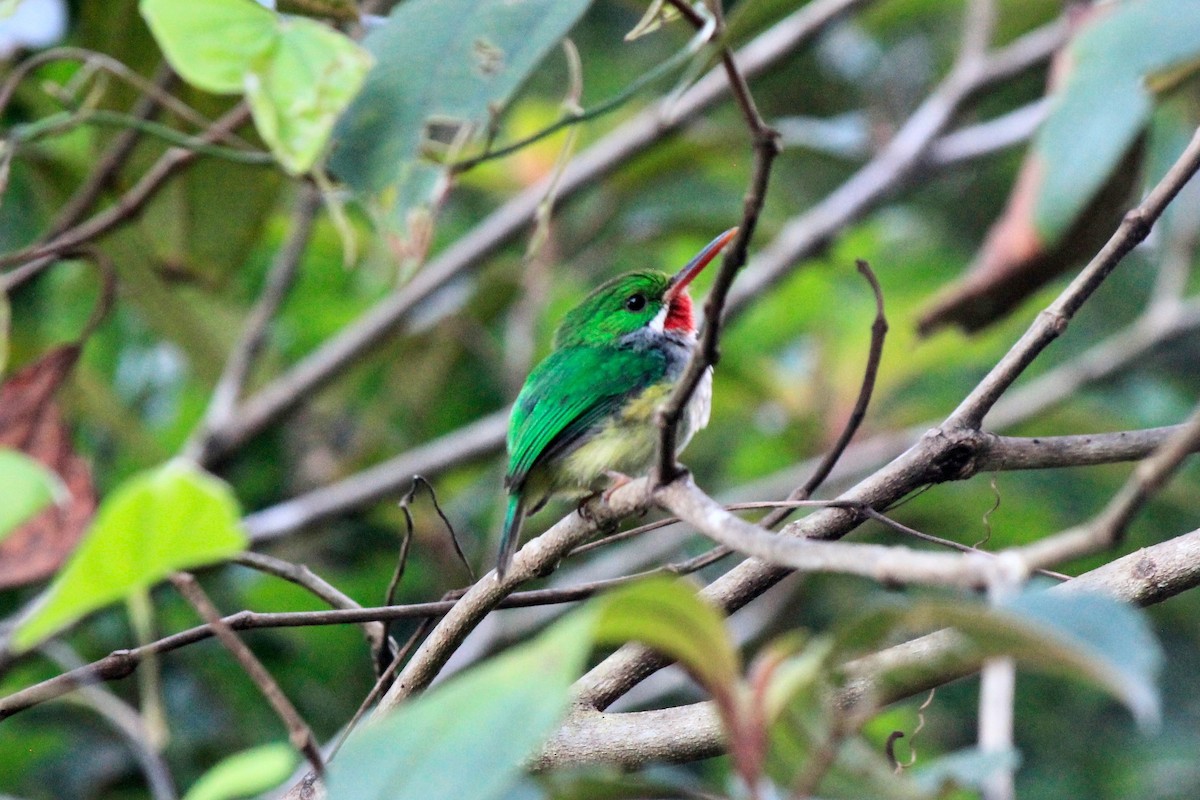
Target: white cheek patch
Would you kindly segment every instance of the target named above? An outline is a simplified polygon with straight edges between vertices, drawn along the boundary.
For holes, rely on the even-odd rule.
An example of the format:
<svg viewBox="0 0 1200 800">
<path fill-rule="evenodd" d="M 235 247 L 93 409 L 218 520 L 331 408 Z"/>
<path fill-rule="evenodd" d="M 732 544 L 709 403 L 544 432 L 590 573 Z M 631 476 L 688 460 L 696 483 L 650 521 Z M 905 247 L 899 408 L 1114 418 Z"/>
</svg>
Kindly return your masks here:
<svg viewBox="0 0 1200 800">
<path fill-rule="evenodd" d="M 666 319 L 669 311 L 669 303 L 664 303 L 657 314 L 649 323 L 650 329 L 657 333 L 663 333 Z"/>
</svg>

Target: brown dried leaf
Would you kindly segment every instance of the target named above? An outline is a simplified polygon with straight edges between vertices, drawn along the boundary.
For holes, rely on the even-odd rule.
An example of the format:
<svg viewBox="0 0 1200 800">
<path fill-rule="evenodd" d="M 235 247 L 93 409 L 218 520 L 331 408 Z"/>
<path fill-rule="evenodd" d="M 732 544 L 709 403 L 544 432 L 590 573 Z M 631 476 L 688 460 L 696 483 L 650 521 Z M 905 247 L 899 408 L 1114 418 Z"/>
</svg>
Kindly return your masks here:
<svg viewBox="0 0 1200 800">
<path fill-rule="evenodd" d="M 1094 254 L 1112 234 L 1120 222 L 1139 179 L 1139 165 L 1143 159 L 1145 135 L 1136 140 L 1101 190 L 1057 244 L 1047 248 L 1035 228 L 1033 210 L 1041 179 L 1041 166 L 1035 158 L 1028 158 L 1023 164 L 1004 212 L 991 229 L 979 253 L 964 277 L 944 288 L 921 315 L 918 322 L 918 332 L 924 336 L 946 326 L 956 326 L 967 332 L 975 332 L 999 320 L 1026 298 L 1054 278 Z"/>
<path fill-rule="evenodd" d="M 88 463 L 74 452 L 68 430 L 53 397 L 79 356 L 80 348 L 74 344 L 59 347 L 13 375 L 0 386 L 0 447 L 19 449 L 57 473 L 68 490 L 68 498 L 64 503 L 48 508 L 18 528 L 0 544 L 0 589 L 28 584 L 48 577 L 59 567 L 81 537 L 95 509 L 97 500 Z"/>
<path fill-rule="evenodd" d="M 943 327 L 956 326 L 970 334 L 997 321 L 1050 280 L 1094 254 L 1117 227 L 1136 186 L 1145 143 L 1144 133 L 1133 143 L 1087 207 L 1080 213 L 1073 224 L 1054 242 L 1048 246 L 1035 225 L 1035 207 L 1044 182 L 1045 166 L 1030 149 L 1025 157 L 1003 213 L 990 230 L 981 249 L 963 277 L 942 289 L 919 317 L 918 332 L 924 337 Z M 1074 66 L 1070 47 L 1059 50 L 1052 61 L 1046 94 L 1053 95 L 1066 85 Z M 1107 12 L 1097 8 L 1078 6 L 1070 8 L 1070 26 L 1075 33 Z"/>
</svg>

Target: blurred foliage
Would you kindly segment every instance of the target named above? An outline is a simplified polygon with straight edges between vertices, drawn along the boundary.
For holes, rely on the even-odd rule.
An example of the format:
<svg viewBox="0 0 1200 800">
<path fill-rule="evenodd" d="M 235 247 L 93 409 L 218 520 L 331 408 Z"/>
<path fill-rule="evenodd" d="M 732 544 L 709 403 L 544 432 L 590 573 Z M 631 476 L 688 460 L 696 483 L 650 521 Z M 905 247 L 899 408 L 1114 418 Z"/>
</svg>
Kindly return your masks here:
<svg viewBox="0 0 1200 800">
<path fill-rule="evenodd" d="M 525 235 L 425 302 L 410 327 L 214 468 L 247 511 L 266 508 L 400 454 L 502 408 L 548 345 L 556 322 L 590 287 L 623 270 L 646 265 L 671 270 L 739 217 L 751 156 L 744 126 L 728 101 L 554 210 L 548 243 L 529 260 Z M 874 401 L 859 439 L 942 418 L 1015 340 L 1066 279 L 1043 289 L 987 332 L 968 338 L 949 331 L 921 340 L 913 328 L 920 308 L 968 263 L 1003 208 L 1022 157 L 1015 148 L 912 182 L 747 308 L 727 327 L 716 377 L 713 421 L 684 455 L 699 484 L 716 494 L 782 495 L 805 478 L 793 465 L 821 453 L 837 434 L 858 390 L 875 305 L 853 262 L 870 260 L 883 286 L 891 328 Z M 204 415 L 215 384 L 287 235 L 300 184 L 280 169 L 211 156 L 179 172 L 139 215 L 98 242 L 117 270 L 118 302 L 92 334 L 58 399 L 102 497 L 180 452 Z M 933 0 L 877 0 L 750 83 L 759 107 L 771 122 L 817 120 L 778 159 L 752 253 L 843 181 L 906 119 L 955 59 L 960 5 Z M 1032 800 L 1144 798 L 1178 800 L 1200 796 L 1200 622 L 1200 598 L 1191 592 L 1148 611 L 1164 652 L 1162 729 L 1144 738 L 1118 704 L 1088 685 L 1021 673 L 1017 704 L 1018 796 Z M 917 529 L 993 549 L 1030 541 L 1091 517 L 1131 471 L 1117 465 L 989 476 L 932 488 L 892 512 Z M 285 731 L 258 691 L 214 641 L 168 653 L 155 664 L 169 733 L 162 751 L 182 794 L 223 759 L 283 738 Z M 405 279 L 370 213 L 351 203 L 346 213 L 366 251 L 357 265 L 343 266 L 343 234 L 331 213 L 322 213 L 248 388 L 255 389 L 351 323 Z M 60 700 L 0 722 L 0 793 L 27 798 L 146 798 L 145 781 L 124 739 L 99 716 Z M 1200 338 L 1192 331 L 1004 432 L 1028 436 L 1126 429 L 1178 423 L 1200 395 Z M 357 627 L 333 626 L 251 632 L 243 635 L 323 741 L 335 736 L 374 683 L 370 651 Z M 121 131 L 97 124 L 22 141 L 5 163 L 7 184 L 0 207 L 0 251 L 15 251 L 42 236 Z M 1130 255 L 1020 385 L 1069 361 L 1134 320 L 1151 296 L 1168 253 L 1182 260 L 1190 292 L 1200 190 L 1191 185 L 1171 208 L 1149 244 Z M 380 604 L 395 563 L 404 518 L 393 502 L 381 502 L 269 545 L 270 553 L 303 563 L 362 604 Z M 687 46 L 693 32 L 679 20 L 626 44 L 647 3 L 594 1 L 570 33 L 582 63 L 584 109 L 613 96 Z M 9 374 L 81 334 L 102 283 L 88 262 L 67 260 L 10 294 Z M 895 729 L 908 733 L 920 767 L 950 775 L 973 756 L 976 681 L 939 688 L 916 737 L 918 698 L 890 707 L 866 725 L 862 739 L 843 758 L 885 768 L 884 743 Z M 439 207 L 428 248 L 435 254 L 459 240 L 495 207 L 551 172 L 568 136 L 562 132 L 462 174 Z M 814 576 L 777 587 L 756 628 L 746 613 L 746 663 L 783 633 L 827 630 L 898 593 L 854 578 Z M 512 797 L 665 797 L 737 791 L 734 765 L 724 757 L 624 776 L 599 768 L 538 777 Z M 430 476 L 476 567 L 490 565 L 500 529 L 502 459 L 493 454 Z M 74 0 L 66 43 L 101 51 L 151 77 L 163 59 L 133 0 Z M 429 601 L 468 581 L 432 509 L 417 507 L 415 540 L 397 602 Z M 1194 77 L 1155 82 L 1143 178 L 1154 181 L 1173 161 L 1200 115 Z M 570 73 L 561 52 L 552 48 L 499 118 L 498 144 L 533 134 L 559 119 Z M 309 610 L 323 607 L 299 587 L 241 567 L 226 566 L 201 575 L 221 610 Z M 1122 553 L 1192 530 L 1200 470 L 1186 468 L 1134 523 Z M 75 62 L 55 62 L 20 82 L 3 115 L 5 131 L 61 113 L 65 104 L 44 87 L 86 81 Z M 139 643 L 125 609 L 113 607 L 89 618 L 64 638 L 84 661 Z M 1041 68 L 1020 75 L 977 97 L 958 123 L 982 122 L 1042 96 L 1047 76 Z M 1061 13 L 1058 0 L 1000 0 L 996 41 L 1006 43 Z M 731 44 L 742 45 L 795 9 L 796 3 L 770 0 L 729 6 Z M 577 127 L 579 152 L 674 88 L 670 77 L 610 113 Z M 546 615 L 533 610 L 499 612 L 471 658 L 528 635 Z M 145 135 L 101 198 L 107 204 L 133 185 L 167 145 Z M 153 591 L 156 635 L 196 625 L 195 613 L 167 588 Z M 57 664 L 33 654 L 0 676 L 0 696 L 58 673 Z M 228 111 L 234 101 L 175 82 L 169 91 L 210 119 Z M 103 110 L 128 111 L 138 92 L 117 79 L 87 100 Z M 15 615 L 45 584 L 0 593 L 0 616 Z M 107 687 L 138 707 L 157 702 L 133 677 Z M 533 535 L 570 507 L 554 504 L 526 526 Z M 895 543 L 898 535 L 869 524 L 855 538 Z M 1063 567 L 1075 574 L 1112 559 L 1108 553 Z M 167 112 L 160 120 L 194 134 L 187 121 Z M 697 698 L 687 686 L 654 703 Z M 904 595 L 947 602 L 942 592 L 913 591 Z M 392 633 L 403 640 L 415 626 L 397 623 Z M 250 125 L 238 134 L 262 148 Z"/>
</svg>

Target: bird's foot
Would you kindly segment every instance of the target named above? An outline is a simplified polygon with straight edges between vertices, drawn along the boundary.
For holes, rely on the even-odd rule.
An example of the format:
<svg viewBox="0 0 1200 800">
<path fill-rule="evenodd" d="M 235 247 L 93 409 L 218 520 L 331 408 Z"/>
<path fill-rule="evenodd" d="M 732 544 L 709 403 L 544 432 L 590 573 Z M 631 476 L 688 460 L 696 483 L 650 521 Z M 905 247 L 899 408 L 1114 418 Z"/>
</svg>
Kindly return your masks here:
<svg viewBox="0 0 1200 800">
<path fill-rule="evenodd" d="M 613 470 L 608 470 L 604 474 L 611 482 L 608 488 L 604 490 L 601 496 L 605 504 L 609 503 L 614 492 L 623 486 L 634 480 L 629 476 Z"/>
<path fill-rule="evenodd" d="M 591 507 L 591 502 L 600 496 L 600 492 L 596 491 L 588 494 L 579 500 L 576 511 L 581 518 L 590 523 L 595 523 L 596 519 Z"/>
</svg>

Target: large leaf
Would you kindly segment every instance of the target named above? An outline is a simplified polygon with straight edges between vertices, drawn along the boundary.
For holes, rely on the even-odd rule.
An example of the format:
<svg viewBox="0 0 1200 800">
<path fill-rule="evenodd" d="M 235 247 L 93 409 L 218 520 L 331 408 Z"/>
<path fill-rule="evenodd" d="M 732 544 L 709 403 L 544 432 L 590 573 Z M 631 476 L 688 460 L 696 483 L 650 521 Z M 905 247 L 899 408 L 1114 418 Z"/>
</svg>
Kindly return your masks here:
<svg viewBox="0 0 1200 800">
<path fill-rule="evenodd" d="M 692 586 L 679 579 L 658 578 L 640 582 L 606 597 L 597 621 L 595 636 L 597 642 L 615 644 L 636 640 L 678 661 L 715 695 L 727 695 L 740 676 L 740 659 L 719 612 L 700 598 Z"/>
<path fill-rule="evenodd" d="M 372 61 L 369 54 L 344 35 L 315 20 L 282 17 L 249 0 L 199 0 L 182 4 L 171 0 L 141 0 L 140 9 L 171 65 L 190 83 L 216 93 L 246 93 L 258 131 L 285 169 L 296 175 L 310 169 L 322 153 L 335 121 L 360 88 Z"/>
<path fill-rule="evenodd" d="M 531 643 L 513 649 L 447 682 L 352 735 L 330 768 L 327 782 L 330 800 L 483 800 L 500 797 L 514 784 L 525 762 L 554 730 L 570 703 L 569 688 L 579 673 L 593 641 L 618 644 L 634 639 L 676 658 L 708 685 L 723 686 L 726 695 L 737 676 L 737 657 L 719 614 L 699 598 L 694 588 L 680 580 L 660 579 L 640 582 L 597 599 L 553 626 Z"/>
<path fill-rule="evenodd" d="M 0 449 L 0 540 L 4 539 L 18 526 L 65 493 L 65 488 L 57 477 L 36 461 L 15 450 Z"/>
<path fill-rule="evenodd" d="M 12 636 L 12 647 L 19 651 L 27 650 L 83 616 L 136 591 L 146 589 L 177 570 L 209 564 L 243 550 L 248 540 L 241 526 L 238 503 L 226 484 L 185 461 L 173 461 L 155 470 L 130 478 L 102 503 L 93 524 L 75 553 L 29 616 L 23 619 Z"/>
<path fill-rule="evenodd" d="M 426 137 L 426 122 L 432 119 L 482 130 L 491 110 L 501 108 L 551 48 L 561 40 L 587 8 L 592 0 L 409 0 L 396 6 L 385 24 L 369 33 L 362 43 L 377 59 L 361 92 L 337 124 L 330 164 L 334 172 L 354 189 L 367 194 L 389 193 L 391 202 L 406 192 L 404 187 Z M 403 208 L 394 210 L 403 218 Z"/>
<path fill-rule="evenodd" d="M 252 748 L 232 755 L 220 761 L 201 776 L 184 796 L 183 800 L 229 800 L 258 795 L 282 783 L 295 769 L 298 759 L 297 751 L 288 743 L 273 743 Z"/>
<path fill-rule="evenodd" d="M 569 687 L 582 668 L 590 644 L 591 616 L 585 612 L 563 621 L 527 645 L 515 648 L 447 682 L 352 735 L 330 767 L 327 778 L 329 800 L 486 800 L 502 796 L 519 776 L 523 763 L 555 728 L 569 706 Z"/>
<path fill-rule="evenodd" d="M 142 0 L 139 7 L 163 53 L 176 71 L 189 83 L 207 91 L 220 94 L 241 93 L 245 88 L 245 75 L 252 64 L 277 44 L 278 28 L 276 14 L 250 0 L 199 0 L 183 3 L 172 0 Z"/>
<path fill-rule="evenodd" d="M 1033 155 L 1044 171 L 1034 210 L 1034 222 L 1045 244 L 1053 243 L 1065 232 L 1099 190 L 1146 123 L 1153 104 L 1146 82 L 1148 77 L 1200 58 L 1200 3 L 1175 0 L 1130 0 L 1111 9 L 1101 8 L 1069 45 L 1067 59 L 1071 72 L 1051 114 L 1034 140 Z"/>
<path fill-rule="evenodd" d="M 956 787 L 980 790 L 988 779 L 999 770 L 1014 771 L 1020 764 L 1020 754 L 1012 749 L 995 752 L 984 752 L 976 748 L 967 748 L 920 763 L 909 774 L 918 786 L 925 791 L 943 796 L 950 789 Z"/>
<path fill-rule="evenodd" d="M 1022 664 L 1047 673 L 1082 678 L 1105 690 L 1125 704 L 1143 726 L 1156 724 L 1159 714 L 1159 699 L 1156 682 L 1162 654 L 1141 611 L 1101 595 L 1030 589 L 1003 606 L 995 608 L 969 603 L 925 600 L 909 605 L 890 606 L 868 613 L 842 632 L 840 646 L 855 649 L 884 640 L 895 628 L 920 629 L 949 626 L 959 630 L 980 657 L 1005 655 L 1015 658 Z"/>
</svg>

